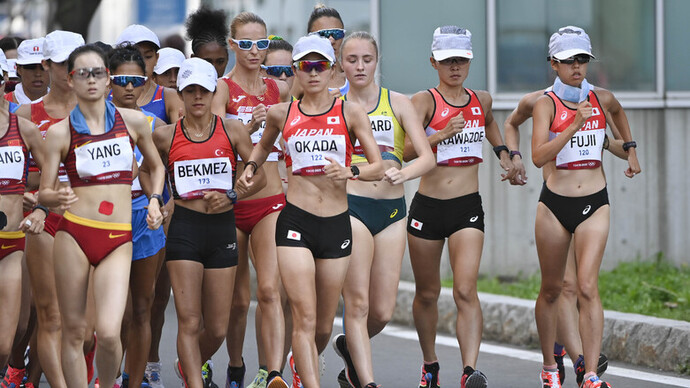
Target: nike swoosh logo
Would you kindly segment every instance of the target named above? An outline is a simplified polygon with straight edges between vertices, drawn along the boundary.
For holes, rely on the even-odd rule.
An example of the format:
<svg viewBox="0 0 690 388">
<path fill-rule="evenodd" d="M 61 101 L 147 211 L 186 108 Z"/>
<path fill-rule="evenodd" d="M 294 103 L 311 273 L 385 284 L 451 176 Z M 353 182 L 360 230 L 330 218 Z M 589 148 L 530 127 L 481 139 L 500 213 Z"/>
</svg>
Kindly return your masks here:
<svg viewBox="0 0 690 388">
<path fill-rule="evenodd" d="M 11 245 L 7 246 L 3 244 L 1 247 L 1 249 L 5 250 L 8 249 L 16 247 L 16 245 Z"/>
<path fill-rule="evenodd" d="M 50 120 L 43 120 L 37 125 L 39 127 L 37 128 L 41 128 L 44 124 L 50 123 Z"/>
<path fill-rule="evenodd" d="M 115 234 L 110 233 L 109 236 L 110 239 L 113 239 L 122 237 L 126 235 L 126 233 L 114 235 Z"/>
</svg>

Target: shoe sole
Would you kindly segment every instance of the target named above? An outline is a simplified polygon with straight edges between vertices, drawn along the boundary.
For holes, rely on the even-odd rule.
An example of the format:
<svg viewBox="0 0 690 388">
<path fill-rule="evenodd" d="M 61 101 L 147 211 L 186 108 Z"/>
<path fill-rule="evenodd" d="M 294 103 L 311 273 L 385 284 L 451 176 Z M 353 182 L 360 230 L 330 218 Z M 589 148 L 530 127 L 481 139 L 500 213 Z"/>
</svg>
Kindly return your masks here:
<svg viewBox="0 0 690 388">
<path fill-rule="evenodd" d="M 480 375 L 474 375 L 474 374 L 469 376 L 467 380 L 465 382 L 465 388 L 487 388 L 488 384 L 488 383 L 487 379 Z"/>
<path fill-rule="evenodd" d="M 352 386 L 347 379 L 344 368 L 337 377 L 337 381 L 339 385 L 339 388 L 353 388 Z"/>
<path fill-rule="evenodd" d="M 289 388 L 288 384 L 280 377 L 278 376 L 272 380 L 267 384 L 266 388 Z"/>
<path fill-rule="evenodd" d="M 345 336 L 342 334 L 335 337 L 332 341 L 332 346 L 337 355 L 345 362 L 346 368 L 345 367 L 346 373 L 346 377 L 350 385 L 354 387 L 358 385 L 358 376 L 356 376 L 356 370 L 352 361 L 351 357 L 342 353 L 338 347 L 337 342 L 338 338 Z M 350 369 L 354 370 L 357 381 L 351 381 L 353 380 L 350 374 Z M 352 365 L 352 368 L 349 366 Z M 348 361 L 349 358 L 349 363 Z"/>
</svg>

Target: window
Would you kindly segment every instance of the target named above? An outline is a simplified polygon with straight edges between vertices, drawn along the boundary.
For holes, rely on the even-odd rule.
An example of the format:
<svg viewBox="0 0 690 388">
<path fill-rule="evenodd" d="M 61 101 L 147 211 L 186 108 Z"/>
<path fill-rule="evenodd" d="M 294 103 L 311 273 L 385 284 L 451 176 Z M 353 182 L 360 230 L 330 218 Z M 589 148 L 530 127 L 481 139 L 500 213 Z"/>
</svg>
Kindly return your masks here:
<svg viewBox="0 0 690 388">
<path fill-rule="evenodd" d="M 690 78 L 687 74 L 688 64 L 690 60 L 690 45 L 687 40 L 690 35 L 690 23 L 687 22 L 687 16 L 690 15 L 690 3 L 686 0 L 668 0 L 664 3 L 665 11 L 664 39 L 665 43 L 665 80 L 666 90 L 671 91 L 690 91 Z"/>
</svg>

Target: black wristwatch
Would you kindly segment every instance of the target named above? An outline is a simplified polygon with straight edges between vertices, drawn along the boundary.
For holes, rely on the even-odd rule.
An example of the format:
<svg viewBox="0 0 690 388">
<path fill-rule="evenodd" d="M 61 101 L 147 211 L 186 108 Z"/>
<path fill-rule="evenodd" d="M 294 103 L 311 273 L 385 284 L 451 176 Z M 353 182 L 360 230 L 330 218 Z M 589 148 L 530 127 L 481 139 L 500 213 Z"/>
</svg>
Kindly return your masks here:
<svg viewBox="0 0 690 388">
<path fill-rule="evenodd" d="M 238 200 L 238 196 L 235 190 L 234 189 L 230 189 L 226 191 L 226 195 L 229 199 L 233 205 L 236 204 L 237 200 Z"/>
<path fill-rule="evenodd" d="M 161 194 L 152 194 L 149 199 L 149 203 L 152 199 L 156 199 L 158 201 L 159 207 L 163 208 L 164 204 L 163 198 Z"/>
<path fill-rule="evenodd" d="M 625 142 L 622 147 L 624 151 L 626 151 L 627 152 L 631 147 L 636 149 L 637 145 L 635 141 L 631 141 L 629 142 Z"/>
<path fill-rule="evenodd" d="M 514 151 L 510 151 L 509 156 L 510 154 L 510 159 L 512 160 L 514 156 L 520 156 L 522 158 L 520 151 L 516 150 L 512 150 Z"/>
<path fill-rule="evenodd" d="M 353 175 L 354 176 L 350 179 L 357 179 L 360 173 L 360 172 L 359 168 L 355 165 L 351 165 L 351 168 L 350 168 Z"/>
<path fill-rule="evenodd" d="M 500 145 L 492 148 L 498 159 L 499 158 L 500 160 L 500 153 L 503 151 L 510 153 L 509 149 L 504 145 Z"/>
<path fill-rule="evenodd" d="M 32 209 L 32 212 L 38 209 L 44 212 L 47 218 L 50 213 L 49 209 L 46 207 L 40 204 L 36 204 Z"/>
</svg>

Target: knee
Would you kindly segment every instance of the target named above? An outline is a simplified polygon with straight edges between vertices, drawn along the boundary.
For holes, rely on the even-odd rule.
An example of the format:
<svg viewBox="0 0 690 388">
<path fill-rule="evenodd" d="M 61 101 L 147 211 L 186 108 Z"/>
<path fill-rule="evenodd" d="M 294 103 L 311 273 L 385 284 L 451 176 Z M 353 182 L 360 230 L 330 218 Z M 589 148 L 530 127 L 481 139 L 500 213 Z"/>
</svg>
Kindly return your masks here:
<svg viewBox="0 0 690 388">
<path fill-rule="evenodd" d="M 263 285 L 259 285 L 257 289 L 257 298 L 258 302 L 262 305 L 276 305 L 281 303 L 281 299 L 279 291 L 277 284 Z"/>
<path fill-rule="evenodd" d="M 111 332 L 109 333 L 97 333 L 98 337 L 98 352 L 103 351 L 109 353 L 114 352 L 117 348 L 121 346 L 120 333 Z"/>
<path fill-rule="evenodd" d="M 552 284 L 542 283 L 540 294 L 540 298 L 549 304 L 554 303 L 557 301 L 561 293 L 563 287 L 561 282 L 557 283 Z"/>
<path fill-rule="evenodd" d="M 251 297 L 249 293 L 240 292 L 236 291 L 233 295 L 233 298 L 231 306 L 231 316 L 235 317 L 241 315 L 246 316 L 249 310 L 250 300 Z"/>
<path fill-rule="evenodd" d="M 368 318 L 368 325 L 370 332 L 378 333 L 389 323 L 392 318 L 395 307 L 394 303 L 392 306 L 370 306 Z"/>
<path fill-rule="evenodd" d="M 63 342 L 70 343 L 74 345 L 83 343 L 87 330 L 87 326 L 86 322 L 82 321 L 83 322 L 64 322 L 62 329 L 62 334 Z"/>
<path fill-rule="evenodd" d="M 312 313 L 308 313 L 295 311 L 294 310 L 292 319 L 293 321 L 293 330 L 298 332 L 311 333 L 315 333 L 316 329 L 316 315 Z"/>
<path fill-rule="evenodd" d="M 436 304 L 438 300 L 440 294 L 441 288 L 439 287 L 428 288 L 420 289 L 419 286 L 416 290 L 414 299 L 416 303 L 420 303 L 425 305 Z"/>
<path fill-rule="evenodd" d="M 589 278 L 587 279 L 578 279 L 578 291 L 577 295 L 579 300 L 583 302 L 589 302 L 594 300 L 599 297 L 598 290 L 598 278 Z"/>
<path fill-rule="evenodd" d="M 566 278 L 567 279 L 564 279 L 561 292 L 563 297 L 570 299 L 574 299 L 577 297 L 578 289 L 578 285 L 571 280 Z"/>
<path fill-rule="evenodd" d="M 202 319 L 200 315 L 196 314 L 189 314 L 191 315 L 179 316 L 178 319 L 178 331 L 183 334 L 188 335 L 197 335 L 200 333 L 202 326 Z"/>
<path fill-rule="evenodd" d="M 476 284 L 462 284 L 453 286 L 453 295 L 455 303 L 459 307 L 463 305 L 473 304 L 478 301 L 478 296 L 477 291 Z"/>
<path fill-rule="evenodd" d="M 133 302 L 132 307 L 132 321 L 136 324 L 148 324 L 150 321 L 151 312 L 151 308 L 153 304 L 153 295 L 149 295 L 151 296 L 139 297 Z"/>
<path fill-rule="evenodd" d="M 40 310 L 37 309 L 37 316 L 39 320 L 38 324 L 38 328 L 42 331 L 47 332 L 56 332 L 61 330 L 61 317 L 59 311 L 56 307 L 51 307 Z"/>
<path fill-rule="evenodd" d="M 344 312 L 348 317 L 348 318 L 360 320 L 362 319 L 366 319 L 369 313 L 369 304 L 367 299 L 360 297 L 356 295 L 353 295 L 345 301 L 345 307 Z"/>
</svg>

